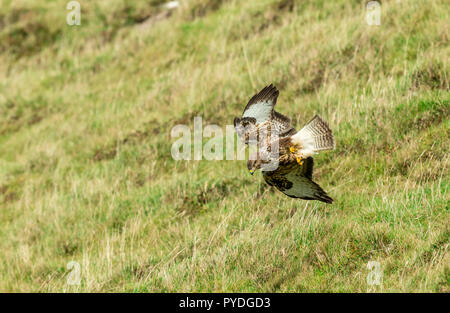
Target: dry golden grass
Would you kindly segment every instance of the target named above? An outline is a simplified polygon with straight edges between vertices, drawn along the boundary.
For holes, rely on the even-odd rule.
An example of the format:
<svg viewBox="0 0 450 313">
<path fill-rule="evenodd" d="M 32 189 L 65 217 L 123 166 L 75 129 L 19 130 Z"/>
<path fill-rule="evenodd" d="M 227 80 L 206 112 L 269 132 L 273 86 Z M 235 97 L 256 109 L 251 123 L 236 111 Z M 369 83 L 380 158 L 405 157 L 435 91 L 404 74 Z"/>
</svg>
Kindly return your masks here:
<svg viewBox="0 0 450 313">
<path fill-rule="evenodd" d="M 449 292 L 449 178 L 448 169 L 449 125 L 448 4 L 444 1 L 382 1 L 381 26 L 367 26 L 363 1 L 232 1 L 183 1 L 181 7 L 166 17 L 159 1 L 83 1 L 81 26 L 66 26 L 66 0 L 47 2 L 3 1 L 0 14 L 0 291 L 102 292 L 189 291 L 324 292 Z M 253 93 L 271 82 L 279 88 L 278 110 L 292 117 L 297 129 L 317 112 L 327 120 L 335 133 L 337 150 L 316 157 L 315 179 L 337 201 L 332 205 L 291 199 L 269 188 L 259 175 L 249 176 L 243 161 L 174 161 L 170 155 L 172 126 L 182 123 L 192 126 L 194 116 L 203 116 L 204 123 L 231 124 Z M 383 274 L 381 287 L 367 285 L 368 261 L 380 262 Z M 81 266 L 81 285 L 67 285 L 68 263 L 76 260 Z"/>
</svg>

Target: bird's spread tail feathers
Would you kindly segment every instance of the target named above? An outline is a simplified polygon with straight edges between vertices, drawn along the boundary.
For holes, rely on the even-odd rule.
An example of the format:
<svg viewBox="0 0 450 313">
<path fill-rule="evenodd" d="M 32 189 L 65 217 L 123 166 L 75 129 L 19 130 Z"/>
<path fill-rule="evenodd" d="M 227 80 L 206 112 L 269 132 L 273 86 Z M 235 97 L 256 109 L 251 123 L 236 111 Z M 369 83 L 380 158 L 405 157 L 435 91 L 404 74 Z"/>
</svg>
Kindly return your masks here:
<svg viewBox="0 0 450 313">
<path fill-rule="evenodd" d="M 331 130 L 328 125 L 320 116 L 316 115 L 311 121 L 298 132 L 292 136 L 292 142 L 301 146 L 302 146 L 302 152 L 305 157 L 309 156 L 319 151 L 328 150 L 332 150 L 335 148 L 335 144 L 334 137 Z"/>
</svg>

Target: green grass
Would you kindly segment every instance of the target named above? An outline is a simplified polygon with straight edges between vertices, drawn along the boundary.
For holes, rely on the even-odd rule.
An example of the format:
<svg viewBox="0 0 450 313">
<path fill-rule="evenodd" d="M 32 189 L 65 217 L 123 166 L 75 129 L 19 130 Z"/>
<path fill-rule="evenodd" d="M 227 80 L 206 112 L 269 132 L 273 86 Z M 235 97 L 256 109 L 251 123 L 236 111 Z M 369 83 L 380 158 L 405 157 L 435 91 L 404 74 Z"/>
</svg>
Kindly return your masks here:
<svg viewBox="0 0 450 313">
<path fill-rule="evenodd" d="M 158 1 L 80 1 L 82 9 L 81 26 L 66 25 L 66 1 L 35 2 L 3 0 L 0 15 L 0 291 L 105 292 L 205 291 L 258 292 L 450 292 L 449 249 L 450 220 L 448 163 L 450 127 L 448 4 L 444 1 L 382 1 L 380 26 L 367 26 L 363 1 L 207 1 L 182 1 L 182 7 L 167 18 L 155 19 L 163 12 Z M 291 199 L 265 185 L 260 174 L 250 177 L 243 161 L 176 161 L 172 159 L 170 130 L 179 123 L 193 127 L 193 116 L 202 116 L 204 124 L 230 125 L 254 93 L 271 82 L 280 89 L 277 110 L 290 116 L 298 129 L 316 113 L 327 119 L 334 132 L 338 148 L 316 156 L 314 179 L 336 200 L 332 205 Z M 368 261 L 379 261 L 383 272 L 381 287 L 367 285 Z M 81 286 L 67 285 L 70 260 L 81 264 Z"/>
</svg>

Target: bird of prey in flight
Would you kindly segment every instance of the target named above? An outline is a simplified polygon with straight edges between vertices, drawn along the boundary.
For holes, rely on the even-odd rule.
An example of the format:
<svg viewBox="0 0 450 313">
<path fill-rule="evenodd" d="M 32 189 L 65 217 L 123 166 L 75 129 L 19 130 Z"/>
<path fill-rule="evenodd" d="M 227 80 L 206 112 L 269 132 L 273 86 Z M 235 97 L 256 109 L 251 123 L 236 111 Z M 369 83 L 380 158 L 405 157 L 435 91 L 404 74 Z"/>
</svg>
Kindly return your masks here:
<svg viewBox="0 0 450 313">
<path fill-rule="evenodd" d="M 246 144 L 259 146 L 258 151 L 250 156 L 246 166 L 252 175 L 256 170 L 260 169 L 267 184 L 275 187 L 289 197 L 307 200 L 317 200 L 331 204 L 334 200 L 316 183 L 312 179 L 314 161 L 312 156 L 320 151 L 335 149 L 335 141 L 331 130 L 328 125 L 320 116 L 316 115 L 298 133 L 290 124 L 290 119 L 282 114 L 273 110 L 280 92 L 271 84 L 252 97 L 246 106 L 241 118 L 237 117 L 234 120 L 234 126 L 239 138 Z"/>
</svg>

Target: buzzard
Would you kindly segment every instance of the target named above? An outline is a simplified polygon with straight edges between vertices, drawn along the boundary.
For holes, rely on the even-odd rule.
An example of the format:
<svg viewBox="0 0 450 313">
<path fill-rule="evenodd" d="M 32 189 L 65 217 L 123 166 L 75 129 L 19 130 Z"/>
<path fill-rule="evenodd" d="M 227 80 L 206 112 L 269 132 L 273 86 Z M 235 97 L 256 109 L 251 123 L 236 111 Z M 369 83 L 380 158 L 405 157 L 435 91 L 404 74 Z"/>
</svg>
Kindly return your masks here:
<svg viewBox="0 0 450 313">
<path fill-rule="evenodd" d="M 290 119 L 282 114 L 273 110 L 280 92 L 271 84 L 252 97 L 245 108 L 241 118 L 237 117 L 234 120 L 234 125 L 239 138 L 246 144 L 259 144 L 258 152 L 251 155 L 247 163 L 248 169 L 252 175 L 256 170 L 260 169 L 267 184 L 275 187 L 289 197 L 307 200 L 317 200 L 331 204 L 334 200 L 316 183 L 312 179 L 313 168 L 314 162 L 312 156 L 320 151 L 335 149 L 334 137 L 331 130 L 325 121 L 318 114 L 298 132 L 290 124 Z M 275 163 L 277 167 L 268 166 Z"/>
</svg>

